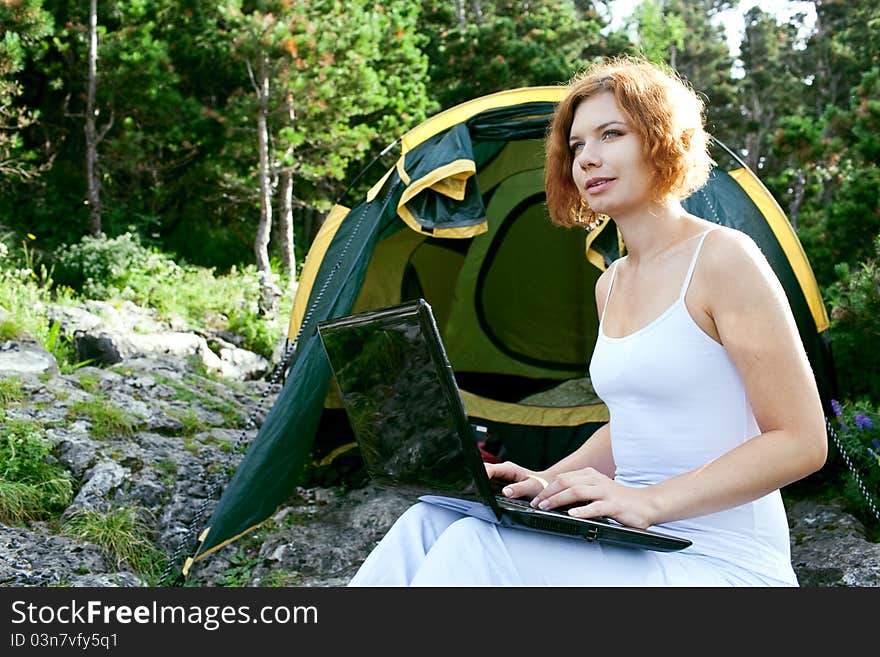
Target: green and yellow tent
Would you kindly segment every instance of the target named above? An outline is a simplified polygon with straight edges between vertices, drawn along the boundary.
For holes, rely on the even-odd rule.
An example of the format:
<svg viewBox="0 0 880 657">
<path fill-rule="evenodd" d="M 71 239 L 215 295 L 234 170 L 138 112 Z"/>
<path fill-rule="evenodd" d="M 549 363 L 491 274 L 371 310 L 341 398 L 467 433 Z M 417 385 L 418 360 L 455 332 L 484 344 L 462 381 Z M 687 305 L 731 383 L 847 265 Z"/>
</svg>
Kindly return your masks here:
<svg viewBox="0 0 880 657">
<path fill-rule="evenodd" d="M 311 460 L 344 452 L 353 440 L 331 383 L 331 374 L 315 329 L 318 321 L 424 297 L 433 307 L 469 415 L 487 428 L 509 458 L 539 469 L 576 448 L 609 414 L 590 386 L 587 370 L 598 328 L 593 287 L 599 275 L 624 249 L 612 220 L 593 232 L 555 227 L 548 219 L 544 201 L 543 140 L 554 108 L 567 91 L 563 86 L 514 89 L 481 97 L 440 113 L 402 136 L 395 144 L 397 159 L 362 196 L 343 200 L 329 212 L 307 255 L 293 306 L 288 335 L 293 347 L 283 388 L 199 536 L 199 544 L 186 566 L 255 528 L 289 498 Z M 763 184 L 735 155 L 716 142 L 716 161 L 730 160 L 731 166 L 716 165 L 706 186 L 684 201 L 688 210 L 710 221 L 744 231 L 758 243 L 782 282 L 828 409 L 835 386 L 827 332 L 828 317 L 809 262 L 785 214 Z"/>
</svg>

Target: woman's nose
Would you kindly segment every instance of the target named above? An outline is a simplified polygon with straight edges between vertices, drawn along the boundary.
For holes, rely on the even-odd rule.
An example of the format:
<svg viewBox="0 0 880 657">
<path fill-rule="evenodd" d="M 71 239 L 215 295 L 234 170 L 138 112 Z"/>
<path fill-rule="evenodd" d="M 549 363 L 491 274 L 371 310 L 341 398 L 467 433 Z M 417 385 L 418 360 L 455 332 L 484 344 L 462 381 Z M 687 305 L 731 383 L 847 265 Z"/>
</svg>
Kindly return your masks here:
<svg viewBox="0 0 880 657">
<path fill-rule="evenodd" d="M 575 157 L 576 161 L 580 167 L 585 169 L 589 167 L 593 167 L 598 166 L 600 159 L 595 149 L 585 145 L 580 150 Z"/>
</svg>

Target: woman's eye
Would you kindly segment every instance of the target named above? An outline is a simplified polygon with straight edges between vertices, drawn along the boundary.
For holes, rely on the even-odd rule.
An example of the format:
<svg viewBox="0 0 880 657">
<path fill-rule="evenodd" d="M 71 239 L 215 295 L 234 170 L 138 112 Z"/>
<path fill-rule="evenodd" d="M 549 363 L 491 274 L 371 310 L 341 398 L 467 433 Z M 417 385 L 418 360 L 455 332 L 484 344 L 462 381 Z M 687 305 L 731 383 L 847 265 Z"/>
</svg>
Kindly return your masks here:
<svg viewBox="0 0 880 657">
<path fill-rule="evenodd" d="M 607 131 L 603 132 L 602 138 L 605 139 L 610 138 L 608 137 L 613 137 L 622 135 L 622 133 L 618 130 L 605 130 Z"/>
<path fill-rule="evenodd" d="M 582 149 L 583 145 L 582 143 L 571 143 L 570 146 L 570 150 L 572 153 L 576 153 L 580 151 Z"/>
</svg>

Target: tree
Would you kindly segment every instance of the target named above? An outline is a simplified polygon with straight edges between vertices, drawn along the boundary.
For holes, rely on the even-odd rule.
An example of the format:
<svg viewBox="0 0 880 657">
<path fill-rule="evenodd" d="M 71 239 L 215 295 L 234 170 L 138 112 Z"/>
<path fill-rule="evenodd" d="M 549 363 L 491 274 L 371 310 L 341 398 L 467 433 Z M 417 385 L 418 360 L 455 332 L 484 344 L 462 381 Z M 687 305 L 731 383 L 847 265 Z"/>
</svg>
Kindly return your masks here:
<svg viewBox="0 0 880 657">
<path fill-rule="evenodd" d="M 880 0 L 860 0 L 856 2 L 845 0 L 814 0 L 816 15 L 816 28 L 809 40 L 804 54 L 815 83 L 810 88 L 815 115 L 821 115 L 829 105 L 842 107 L 847 105 L 847 95 L 859 82 L 862 73 L 872 67 L 880 65 L 880 41 L 877 36 L 880 25 Z"/>
<path fill-rule="evenodd" d="M 89 9 L 88 34 L 88 63 L 86 109 L 84 126 L 86 145 L 86 161 L 87 201 L 90 219 L 89 223 L 90 231 L 94 236 L 102 233 L 102 227 L 100 193 L 100 181 L 98 171 L 98 145 L 112 125 L 112 113 L 109 122 L 98 132 L 96 121 L 99 111 L 96 105 L 97 81 L 98 41 L 97 16 L 97 0 L 90 0 Z"/>
<path fill-rule="evenodd" d="M 802 100 L 805 88 L 804 76 L 799 65 L 802 53 L 797 46 L 797 35 L 802 26 L 801 17 L 796 17 L 787 24 L 780 25 L 775 18 L 757 7 L 752 7 L 744 17 L 745 27 L 744 37 L 741 46 L 741 57 L 744 75 L 738 83 L 740 111 L 742 118 L 735 132 L 742 136 L 736 142 L 745 152 L 746 162 L 752 170 L 759 173 L 765 170 L 765 160 L 769 137 L 773 132 L 779 119 L 786 115 L 803 115 L 805 110 Z M 797 209 L 790 217 L 796 225 Z M 764 171 L 767 176 L 776 175 L 777 171 Z"/>
<path fill-rule="evenodd" d="M 714 23 L 713 18 L 734 4 L 729 0 L 644 0 L 627 22 L 630 27 L 636 26 L 637 42 L 632 49 L 671 66 L 707 99 L 707 128 L 722 141 L 728 143 L 738 116 L 734 100 L 736 96 L 732 72 L 733 61 L 728 49 L 724 27 Z"/>
<path fill-rule="evenodd" d="M 0 5 L 0 73 L 0 177 L 13 176 L 20 178 L 32 177 L 36 172 L 33 161 L 36 153 L 25 148 L 21 132 L 37 120 L 39 114 L 18 103 L 23 92 L 22 85 L 17 76 L 23 70 L 27 57 L 38 54 L 37 47 L 39 42 L 52 33 L 53 23 L 50 15 L 43 9 L 41 0 L 21 0 L 14 2 L 4 0 Z"/>
<path fill-rule="evenodd" d="M 247 4 L 234 0 L 224 6 L 223 15 L 234 55 L 246 64 L 252 87 L 233 96 L 226 112 L 239 127 L 243 118 L 253 114 L 256 131 L 257 186 L 260 215 L 254 247 L 258 267 L 265 280 L 263 302 L 266 313 L 272 310 L 277 293 L 269 284 L 272 274 L 268 248 L 272 232 L 274 192 L 281 187 L 282 228 L 275 232 L 285 241 L 280 250 L 285 261 L 293 260 L 293 209 L 324 211 L 332 205 L 332 193 L 347 175 L 349 167 L 380 147 L 381 140 L 423 119 L 428 106 L 426 94 L 426 59 L 416 45 L 421 41 L 414 30 L 419 7 L 401 0 L 367 6 L 332 0 L 314 0 L 306 2 L 260 2 Z M 247 197 L 248 178 L 226 178 Z M 248 153 L 247 143 L 238 142 L 234 150 L 239 154 Z M 294 262 L 285 262 L 293 275 Z"/>
<path fill-rule="evenodd" d="M 674 69 L 677 65 L 677 53 L 684 48 L 686 27 L 682 16 L 664 14 L 662 3 L 655 0 L 645 0 L 638 6 L 627 22 L 627 27 L 635 27 L 637 35 L 637 41 L 636 50 L 651 61 L 659 63 L 666 63 Z"/>
<path fill-rule="evenodd" d="M 443 109 L 492 92 L 523 86 L 551 85 L 566 81 L 585 64 L 584 58 L 591 53 L 599 54 L 601 21 L 589 2 L 552 2 L 548 0 L 463 2 L 444 0 L 434 0 L 425 4 L 419 28 L 430 37 L 432 47 L 428 53 L 430 63 L 431 93 Z"/>
</svg>

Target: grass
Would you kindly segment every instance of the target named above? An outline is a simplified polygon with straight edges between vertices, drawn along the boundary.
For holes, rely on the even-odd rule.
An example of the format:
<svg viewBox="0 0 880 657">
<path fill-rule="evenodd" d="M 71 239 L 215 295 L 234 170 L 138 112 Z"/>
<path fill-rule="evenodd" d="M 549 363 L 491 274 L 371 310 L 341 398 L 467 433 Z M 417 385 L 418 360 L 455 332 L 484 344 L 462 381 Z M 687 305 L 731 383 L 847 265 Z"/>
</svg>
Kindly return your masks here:
<svg viewBox="0 0 880 657">
<path fill-rule="evenodd" d="M 201 420 L 196 412 L 191 408 L 187 408 L 186 412 L 182 414 L 177 414 L 167 410 L 168 414 L 181 422 L 183 435 L 187 437 L 191 437 L 208 429 L 207 425 Z"/>
<path fill-rule="evenodd" d="M 259 584 L 260 587 L 272 588 L 289 587 L 298 586 L 302 581 L 302 576 L 299 572 L 276 569 L 272 571 L 262 578 Z"/>
<path fill-rule="evenodd" d="M 153 376 L 157 383 L 167 385 L 176 391 L 178 399 L 185 402 L 197 402 L 207 409 L 220 413 L 224 421 L 224 426 L 232 428 L 242 426 L 243 422 L 242 416 L 233 405 L 212 395 L 214 391 L 206 391 L 202 394 L 187 386 L 168 377 L 157 374 Z M 185 376 L 184 381 L 197 388 L 202 388 L 198 377 Z"/>
<path fill-rule="evenodd" d="M 100 383 L 100 378 L 98 375 L 90 373 L 80 373 L 77 377 L 80 387 L 87 392 L 94 393 L 98 390 Z"/>
<path fill-rule="evenodd" d="M 133 435 L 136 427 L 136 419 L 129 414 L 108 402 L 102 395 L 96 395 L 90 400 L 73 402 L 69 408 L 68 415 L 72 420 L 81 415 L 85 417 L 91 422 L 91 435 L 98 439 L 104 439 L 112 437 L 129 437 Z"/>
<path fill-rule="evenodd" d="M 16 376 L 12 376 L 8 378 L 0 379 L 0 409 L 6 408 L 9 404 L 24 401 L 23 382 L 21 378 Z"/>
<path fill-rule="evenodd" d="M 20 323 L 13 317 L 4 317 L 0 322 L 0 340 L 10 340 L 20 337 L 24 331 Z"/>
<path fill-rule="evenodd" d="M 106 512 L 91 510 L 80 510 L 70 515 L 61 525 L 61 532 L 67 536 L 99 546 L 103 554 L 117 568 L 126 564 L 152 585 L 156 585 L 168 557 L 149 539 L 150 531 L 148 526 L 141 518 L 142 510 L 136 507 L 119 507 Z"/>
<path fill-rule="evenodd" d="M 0 429 L 0 522 L 12 525 L 19 525 L 28 521 L 49 518 L 65 509 L 73 498 L 73 487 L 70 474 L 62 467 L 50 461 L 50 444 L 45 440 L 43 427 L 37 423 L 20 420 L 7 420 Z"/>
</svg>

